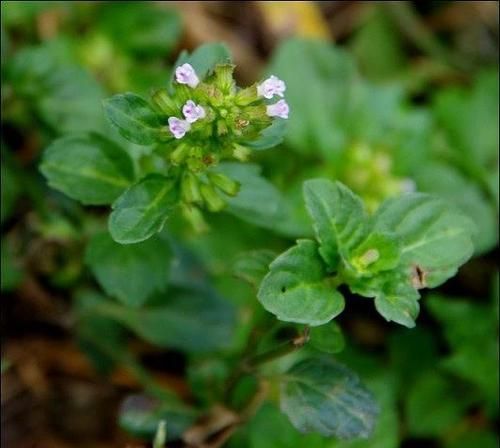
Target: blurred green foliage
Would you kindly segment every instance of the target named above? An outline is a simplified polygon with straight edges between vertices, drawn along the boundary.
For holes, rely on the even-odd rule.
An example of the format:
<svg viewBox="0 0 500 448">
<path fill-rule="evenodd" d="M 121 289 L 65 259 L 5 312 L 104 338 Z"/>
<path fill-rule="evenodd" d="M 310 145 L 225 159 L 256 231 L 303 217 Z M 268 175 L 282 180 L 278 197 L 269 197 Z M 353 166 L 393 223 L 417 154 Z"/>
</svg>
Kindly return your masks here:
<svg viewBox="0 0 500 448">
<path fill-rule="evenodd" d="M 115 93 L 127 91 L 149 94 L 152 89 L 170 86 L 173 63 L 189 56 L 177 55 L 183 27 L 177 11 L 143 2 L 2 2 L 1 288 L 11 298 L 29 275 L 40 278 L 58 292 L 72 298 L 76 320 L 71 330 L 99 372 L 108 376 L 116 365 L 125 366 L 140 380 L 146 394 L 127 397 L 122 407 L 118 425 L 135 435 L 152 441 L 160 420 L 166 419 L 168 440 L 174 440 L 227 392 L 238 410 L 245 410 L 257 386 L 240 378 L 232 388 L 230 374 L 242 360 L 271 350 L 286 339 L 283 335 L 302 334 L 304 326 L 276 321 L 256 300 L 257 290 L 270 262 L 298 238 L 311 238 L 314 234 L 302 196 L 303 181 L 319 177 L 342 182 L 363 200 L 371 214 L 384 202 L 414 190 L 435 195 L 458 208 L 476 224 L 472 268 L 498 245 L 498 66 L 481 66 L 445 83 L 434 82 L 431 74 L 416 70 L 406 48 L 408 44 L 385 7 L 376 7 L 344 48 L 320 41 L 291 37 L 275 48 L 265 72 L 284 79 L 291 111 L 283 143 L 277 148 L 253 153 L 251 164 L 221 163 L 220 171 L 238 180 L 242 188 L 223 213 L 206 216 L 209 230 L 201 234 L 190 228 L 181 214 L 172 215 L 164 231 L 145 242 L 122 246 L 110 239 L 101 207 L 86 208 L 49 188 L 37 169 L 45 149 L 41 172 L 50 173 L 51 185 L 83 203 L 110 204 L 134 179 L 139 169 L 161 166 L 148 148 L 129 143 L 105 122 L 101 101 Z M 311 343 L 284 358 L 266 364 L 263 370 L 271 385 L 267 400 L 231 437 L 227 446 L 256 448 L 305 446 L 313 448 L 396 448 L 407 440 L 431 440 L 445 448 L 495 447 L 499 440 L 494 428 L 498 413 L 498 281 L 496 277 L 489 297 L 457 297 L 460 285 L 422 296 L 423 317 L 414 330 L 385 325 L 363 298 L 359 304 L 347 291 L 347 317 L 311 330 Z M 325 356 L 325 375 L 305 369 L 312 385 L 333 379 L 332 372 L 345 371 L 329 364 L 332 357 L 349 367 L 346 382 L 358 375 L 377 401 L 363 403 L 371 416 L 380 408 L 371 439 L 344 441 L 298 432 L 279 409 L 279 377 L 292 366 L 307 366 L 307 358 Z M 193 396 L 192 407 L 158 384 L 130 351 L 128 341 L 135 338 L 183 355 Z M 95 185 L 85 194 L 85 160 L 100 163 L 106 176 L 96 192 Z M 40 37 L 37 27 L 39 14 L 56 11 L 60 27 L 54 36 Z M 383 326 L 383 344 L 363 344 L 361 327 L 367 322 Z M 296 416 L 305 408 L 288 403 L 281 407 L 300 426 L 316 429 L 314 415 Z M 73 165 L 65 172 L 57 171 L 52 162 L 67 151 L 68 140 L 74 149 Z M 31 248 L 34 241 L 55 243 L 58 256 Z M 425 56 L 439 74 L 446 63 L 431 54 Z M 283 130 L 273 130 L 259 145 L 277 141 Z M 327 402 L 322 411 L 336 413 Z M 222 47 L 212 47 L 217 60 Z M 307 389 L 301 399 L 311 400 Z M 340 433 L 323 428 L 323 434 Z"/>
</svg>

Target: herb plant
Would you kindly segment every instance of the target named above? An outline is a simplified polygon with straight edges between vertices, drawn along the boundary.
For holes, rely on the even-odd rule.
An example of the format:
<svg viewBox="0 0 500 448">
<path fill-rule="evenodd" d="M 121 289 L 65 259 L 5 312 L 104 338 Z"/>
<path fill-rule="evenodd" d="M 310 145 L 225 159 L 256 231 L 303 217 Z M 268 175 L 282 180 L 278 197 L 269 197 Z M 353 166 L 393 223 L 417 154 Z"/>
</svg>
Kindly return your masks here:
<svg viewBox="0 0 500 448">
<path fill-rule="evenodd" d="M 34 291 L 36 299 L 50 297 L 64 312 L 64 323 L 53 326 L 76 343 L 96 372 L 121 392 L 117 426 L 152 447 L 397 448 L 402 440 L 435 441 L 442 448 L 494 447 L 497 439 L 491 427 L 498 415 L 498 278 L 490 269 L 483 276 L 480 264 L 498 243 L 498 102 L 498 69 L 474 72 L 469 86 L 435 88 L 425 105 L 410 101 L 424 90 L 418 79 L 388 76 L 404 69 L 390 65 L 378 45 L 381 34 L 394 44 L 384 51 L 398 52 L 394 36 L 389 38 L 384 5 L 378 5 L 374 20 L 356 36 L 351 52 L 319 40 L 289 38 L 277 45 L 258 82 L 240 87 L 241 74 L 225 44 L 209 43 L 175 57 L 183 25 L 176 11 L 138 2 L 66 3 L 63 35 L 32 45 L 30 37 L 17 32 L 49 5 L 19 9 L 9 1 L 1 32 L 27 41 L 2 51 L 2 122 L 8 137 L 2 141 L 2 292 L 12 299 Z M 23 140 L 19 157 L 15 140 L 28 133 L 43 151 L 26 162 L 32 142 Z M 474 298 L 459 297 L 460 287 L 473 277 L 481 284 Z M 15 371 L 17 360 L 8 349 L 2 355 L 2 375 Z"/>
<path fill-rule="evenodd" d="M 192 54 L 183 53 L 175 66 L 170 86 L 154 92 L 150 102 L 133 93 L 118 94 L 104 101 L 104 110 L 110 122 L 125 140 L 148 148 L 144 156 L 135 162 L 127 152 L 113 141 L 98 134 L 81 134 L 65 136 L 51 144 L 44 154 L 41 170 L 51 186 L 88 205 L 112 204 L 108 222 L 109 234 L 101 233 L 92 238 L 86 252 L 86 260 L 103 289 L 133 311 L 95 300 L 95 311 L 123 323 L 145 339 L 155 344 L 210 350 L 218 348 L 219 340 L 227 331 L 217 307 L 218 299 L 200 296 L 196 300 L 204 301 L 205 315 L 198 311 L 191 317 L 209 333 L 200 341 L 194 341 L 197 332 L 181 322 L 188 317 L 187 296 L 170 297 L 171 307 L 162 309 L 164 299 L 157 299 L 154 308 L 141 308 L 155 291 L 163 291 L 167 285 L 164 276 L 170 257 L 169 245 L 158 236 L 170 214 L 182 213 L 198 232 L 207 228 L 201 211 L 220 212 L 233 197 L 237 200 L 242 181 L 238 175 L 246 166 L 225 160 L 246 161 L 253 152 L 272 147 L 282 140 L 289 109 L 285 99 L 272 100 L 284 96 L 286 84 L 274 75 L 247 88 L 238 88 L 233 78 L 234 68 L 224 47 L 216 45 L 200 48 Z M 420 193 L 409 193 L 385 200 L 374 213 L 369 213 L 362 199 L 341 183 L 325 179 L 314 179 L 303 182 L 304 200 L 314 228 L 315 239 L 299 239 L 295 245 L 272 261 L 258 288 L 257 296 L 261 304 L 281 321 L 305 325 L 289 343 L 258 354 L 249 346 L 251 355 L 229 368 L 225 399 L 228 406 L 235 399 L 234 390 L 244 378 L 253 380 L 257 389 L 246 398 L 251 405 L 268 379 L 262 365 L 312 341 L 319 352 L 306 356 L 279 374 L 275 380 L 280 386 L 280 407 L 298 431 L 343 439 L 370 437 L 380 409 L 372 394 L 353 371 L 325 354 L 331 352 L 330 340 L 338 329 L 332 322 L 346 307 L 340 287 L 347 286 L 352 293 L 375 299 L 375 308 L 385 319 L 413 328 L 419 309 L 420 289 L 440 286 L 473 254 L 472 235 L 475 227 L 467 217 L 439 198 Z M 254 268 L 264 273 L 270 258 L 260 253 L 253 257 Z M 160 329 L 180 325 L 176 340 Z"/>
</svg>

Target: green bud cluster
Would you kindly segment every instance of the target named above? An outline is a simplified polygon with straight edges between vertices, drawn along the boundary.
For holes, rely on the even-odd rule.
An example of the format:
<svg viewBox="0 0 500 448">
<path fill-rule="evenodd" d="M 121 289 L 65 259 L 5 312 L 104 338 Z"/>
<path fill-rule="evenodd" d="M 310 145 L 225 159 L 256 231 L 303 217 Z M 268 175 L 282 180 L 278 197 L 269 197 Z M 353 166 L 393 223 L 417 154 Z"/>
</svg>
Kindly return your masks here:
<svg viewBox="0 0 500 448">
<path fill-rule="evenodd" d="M 250 151 L 245 145 L 256 140 L 262 131 L 272 124 L 272 118 L 266 114 L 266 102 L 258 96 L 256 84 L 243 89 L 237 87 L 233 77 L 234 64 L 221 64 L 216 66 L 211 74 L 194 88 L 174 82 L 171 90 L 161 89 L 155 92 L 152 99 L 165 120 L 165 133 L 169 133 L 167 122 L 169 117 L 183 117 L 182 107 L 190 100 L 203 107 L 206 115 L 190 125 L 189 131 L 179 140 L 170 134 L 167 144 L 170 149 L 169 160 L 174 166 L 181 166 L 195 173 L 200 173 L 215 165 L 222 160 L 228 159 L 247 160 Z"/>
</svg>

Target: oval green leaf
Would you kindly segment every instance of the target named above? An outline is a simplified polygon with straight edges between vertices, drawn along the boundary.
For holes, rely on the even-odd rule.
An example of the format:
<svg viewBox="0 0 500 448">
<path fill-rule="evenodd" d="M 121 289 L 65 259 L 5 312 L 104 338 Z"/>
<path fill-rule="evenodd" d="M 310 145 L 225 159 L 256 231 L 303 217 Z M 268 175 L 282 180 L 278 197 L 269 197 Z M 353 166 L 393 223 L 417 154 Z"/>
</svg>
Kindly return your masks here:
<svg viewBox="0 0 500 448">
<path fill-rule="evenodd" d="M 115 242 L 108 233 L 94 235 L 86 249 L 85 259 L 102 288 L 109 295 L 115 297 L 127 306 L 140 306 L 153 292 L 162 292 L 166 289 L 171 259 L 171 251 L 168 242 L 156 236 L 140 243 L 128 245 L 122 245 Z"/>
<path fill-rule="evenodd" d="M 178 193 L 173 180 L 160 175 L 153 174 L 146 177 L 126 190 L 115 202 L 112 206 L 113 210 L 109 218 L 108 225 L 112 238 L 117 242 L 123 244 L 136 243 L 147 239 L 161 230 L 170 212 L 177 205 Z"/>
<path fill-rule="evenodd" d="M 343 365 L 325 357 L 318 357 L 303 360 L 293 366 L 283 377 L 281 385 L 281 394 L 280 401 L 281 409 L 288 417 L 295 428 L 303 433 L 316 432 L 328 437 L 334 436 L 340 439 L 367 438 L 372 434 L 379 409 L 372 395 L 361 382 L 356 374 Z"/>
<path fill-rule="evenodd" d="M 139 96 L 132 93 L 124 93 L 112 97 L 103 101 L 103 106 L 106 114 L 111 123 L 115 126 L 120 134 L 126 139 L 139 145 L 151 145 L 161 140 L 162 129 L 166 127 L 167 123 L 162 121 L 160 117 L 152 108 L 146 100 Z"/>
<path fill-rule="evenodd" d="M 134 170 L 132 161 L 128 154 L 113 142 L 95 133 L 88 133 L 68 136 L 57 139 L 45 151 L 41 165 L 40 170 L 47 179 L 50 186 L 85 204 L 92 205 L 110 204 L 131 184 L 134 178 Z"/>
<path fill-rule="evenodd" d="M 344 308 L 344 297 L 331 286 L 328 280 L 324 264 L 318 253 L 318 245 L 312 240 L 298 240 L 297 244 L 276 258 L 270 266 L 270 271 L 262 281 L 258 294 L 258 299 L 267 310 L 276 315 L 279 320 L 307 324 L 313 326 L 325 324 L 342 312 Z"/>
</svg>

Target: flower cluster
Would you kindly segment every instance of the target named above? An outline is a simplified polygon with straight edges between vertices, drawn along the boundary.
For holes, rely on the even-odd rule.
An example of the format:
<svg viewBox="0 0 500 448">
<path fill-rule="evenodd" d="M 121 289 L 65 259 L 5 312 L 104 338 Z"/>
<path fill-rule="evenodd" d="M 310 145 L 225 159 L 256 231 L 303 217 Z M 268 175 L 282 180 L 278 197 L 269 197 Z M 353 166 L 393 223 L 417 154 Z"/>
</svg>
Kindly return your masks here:
<svg viewBox="0 0 500 448">
<path fill-rule="evenodd" d="M 193 67 L 186 62 L 175 69 L 175 80 L 178 86 L 186 86 L 194 91 L 190 94 L 184 90 L 180 90 L 183 95 L 188 97 L 181 108 L 183 119 L 173 115 L 168 118 L 168 128 L 173 137 L 178 140 L 183 139 L 192 128 L 193 123 L 206 118 L 209 122 L 213 122 L 215 118 L 228 118 L 228 114 L 232 112 L 236 116 L 232 123 L 234 128 L 244 128 L 251 125 L 249 118 L 253 118 L 258 123 L 270 124 L 257 115 L 255 108 L 260 99 L 272 99 L 275 95 L 283 98 L 286 86 L 284 82 L 273 75 L 254 87 L 236 92 L 232 80 L 232 66 L 220 66 L 215 69 L 215 77 L 199 88 L 201 82 Z M 289 114 L 289 107 L 284 98 L 273 104 L 266 104 L 263 110 L 268 118 L 276 118 L 287 119 Z M 228 124 L 231 120 L 218 121 L 216 131 L 220 136 L 231 133 Z M 235 141 L 236 156 L 241 152 L 241 142 Z M 206 106 L 195 102 L 196 97 L 206 101 Z M 212 113 L 208 115 L 205 107 L 210 107 Z M 245 112 L 253 112 L 253 116 L 246 116 Z M 232 98 L 234 104 L 228 104 Z M 239 133 L 233 131 L 233 137 Z"/>
<path fill-rule="evenodd" d="M 180 191 L 185 214 L 198 229 L 203 227 L 201 215 L 198 207 L 205 207 L 211 211 L 219 211 L 225 206 L 227 195 L 233 196 L 238 193 L 239 183 L 213 169 L 219 161 L 234 158 L 244 162 L 261 137 L 263 132 L 277 120 L 287 119 L 289 115 L 289 106 L 283 97 L 286 89 L 285 83 L 274 75 L 261 82 L 246 88 L 238 88 L 233 77 L 234 66 L 230 64 L 219 64 L 206 76 L 196 72 L 192 65 L 185 63 L 175 68 L 173 88 L 157 91 L 153 96 L 153 100 L 169 125 L 165 129 L 168 151 L 167 156 L 173 170 L 180 181 Z M 278 101 L 272 102 L 273 97 L 278 97 Z"/>
</svg>

